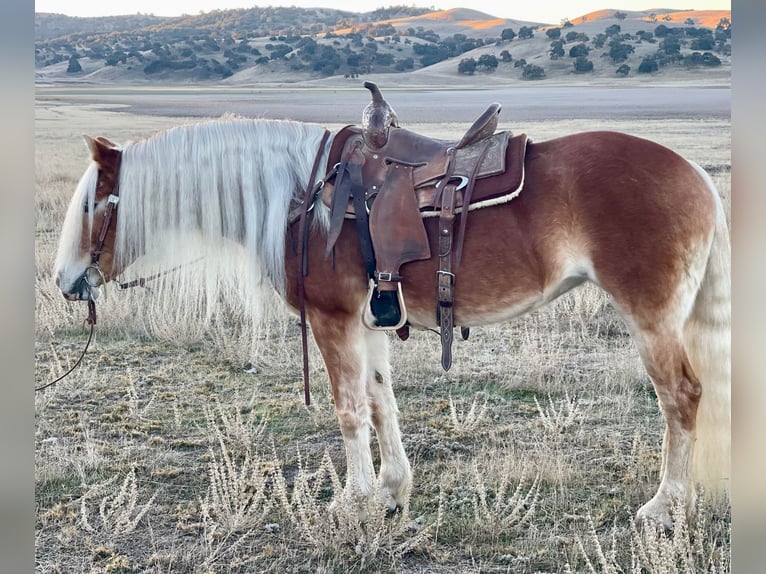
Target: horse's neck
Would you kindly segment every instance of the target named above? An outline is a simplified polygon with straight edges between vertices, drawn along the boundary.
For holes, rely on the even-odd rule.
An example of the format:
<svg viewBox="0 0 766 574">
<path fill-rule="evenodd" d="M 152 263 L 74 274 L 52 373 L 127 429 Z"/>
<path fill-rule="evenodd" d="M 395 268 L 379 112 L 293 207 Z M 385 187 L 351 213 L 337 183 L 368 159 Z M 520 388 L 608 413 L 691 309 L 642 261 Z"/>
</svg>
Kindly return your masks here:
<svg viewBox="0 0 766 574">
<path fill-rule="evenodd" d="M 120 256 L 128 263 L 154 249 L 180 249 L 179 256 L 186 257 L 202 242 L 215 245 L 224 240 L 235 241 L 265 262 L 268 274 L 280 278 L 284 273 L 279 268 L 284 258 L 284 231 L 291 198 L 306 183 L 310 170 L 305 159 L 317 151 L 308 149 L 312 142 L 293 141 L 291 147 L 285 144 L 285 133 L 276 133 L 283 143 L 275 144 L 257 129 L 243 137 L 244 130 L 235 125 L 229 140 L 218 138 L 192 148 L 182 132 L 177 142 L 168 140 L 156 142 L 157 150 L 148 145 L 144 149 L 128 150 L 123 162 L 125 193 L 125 204 L 121 203 Z M 264 127 L 279 132 L 279 126 Z"/>
</svg>

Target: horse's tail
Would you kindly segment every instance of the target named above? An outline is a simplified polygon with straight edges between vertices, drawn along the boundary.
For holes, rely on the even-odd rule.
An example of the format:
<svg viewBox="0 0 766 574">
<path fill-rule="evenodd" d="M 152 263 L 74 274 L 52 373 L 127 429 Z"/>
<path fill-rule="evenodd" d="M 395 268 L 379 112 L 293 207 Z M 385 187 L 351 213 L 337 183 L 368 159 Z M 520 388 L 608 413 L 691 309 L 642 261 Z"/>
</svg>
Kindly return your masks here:
<svg viewBox="0 0 766 574">
<path fill-rule="evenodd" d="M 730 250 L 729 232 L 721 199 L 709 175 L 697 165 L 692 164 L 705 181 L 713 194 L 718 208 L 713 241 L 708 255 L 705 273 L 690 316 L 684 328 L 684 344 L 690 363 L 702 386 L 702 393 L 697 415 L 697 434 L 692 471 L 695 482 L 703 485 L 708 493 L 715 495 L 729 492 L 730 483 L 731 363 L 731 305 Z"/>
</svg>

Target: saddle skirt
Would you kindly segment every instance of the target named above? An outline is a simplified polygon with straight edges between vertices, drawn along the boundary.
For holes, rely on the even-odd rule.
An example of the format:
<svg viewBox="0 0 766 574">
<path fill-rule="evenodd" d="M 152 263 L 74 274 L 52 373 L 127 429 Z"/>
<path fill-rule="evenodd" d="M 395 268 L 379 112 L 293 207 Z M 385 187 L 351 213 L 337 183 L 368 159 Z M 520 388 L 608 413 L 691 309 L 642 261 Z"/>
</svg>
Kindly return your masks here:
<svg viewBox="0 0 766 574">
<path fill-rule="evenodd" d="M 344 158 L 362 164 L 362 178 L 368 208 L 373 204 L 394 166 L 411 167 L 411 186 L 414 190 L 421 217 L 436 217 L 440 214 L 439 185 L 450 169 L 450 180 L 467 182 L 472 175 L 475 181 L 468 210 L 509 202 L 520 193 L 524 182 L 524 160 L 528 139 L 525 133 L 513 137 L 508 131 L 498 132 L 457 150 L 453 142 L 426 137 L 402 128 L 392 128 L 385 146 L 372 150 L 365 146 L 362 129 L 353 125 L 342 128 L 335 136 L 328 159 L 328 172 Z M 333 202 L 334 186 L 332 181 L 326 181 L 322 193 L 322 201 L 331 208 Z M 463 208 L 463 185 L 458 185 L 455 194 L 455 212 L 460 213 Z M 356 218 L 353 202 L 349 199 L 346 208 L 345 218 Z M 452 156 L 452 166 L 448 165 Z M 476 165 L 481 158 L 481 165 Z"/>
</svg>

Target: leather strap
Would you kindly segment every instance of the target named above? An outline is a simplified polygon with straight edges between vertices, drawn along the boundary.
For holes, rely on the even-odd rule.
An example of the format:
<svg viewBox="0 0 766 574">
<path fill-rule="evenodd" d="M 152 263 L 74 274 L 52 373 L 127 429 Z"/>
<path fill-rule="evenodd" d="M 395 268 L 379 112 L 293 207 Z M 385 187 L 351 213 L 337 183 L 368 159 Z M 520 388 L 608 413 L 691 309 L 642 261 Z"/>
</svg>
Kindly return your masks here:
<svg viewBox="0 0 766 574">
<path fill-rule="evenodd" d="M 465 190 L 463 193 L 462 206 L 458 233 L 456 237 L 454 250 L 455 254 L 455 273 L 460 264 L 467 220 L 469 212 L 470 201 L 476 180 L 476 176 L 489 149 L 491 141 L 487 140 L 469 176 L 469 181 Z"/>
<path fill-rule="evenodd" d="M 360 160 L 356 153 L 362 143 L 360 139 L 350 147 L 341 159 L 337 170 L 332 201 L 330 219 L 330 226 L 326 243 L 325 258 L 329 257 L 336 242 L 340 235 L 348 201 L 353 192 L 352 187 L 353 183 L 346 178 L 346 175 L 352 173 L 347 168 L 350 163 L 357 163 L 359 170 L 359 178 L 358 182 L 361 186 L 361 165 Z"/>
<path fill-rule="evenodd" d="M 310 406 L 309 368 L 307 330 L 305 303 L 305 286 L 304 277 L 308 275 L 308 213 L 314 199 L 314 182 L 325 146 L 330 134 L 329 130 L 325 130 L 315 158 L 306 188 L 299 225 L 299 248 L 298 259 L 299 263 L 298 284 L 298 291 L 301 331 L 303 363 L 304 397 L 306 406 Z"/>
<path fill-rule="evenodd" d="M 454 323 L 453 316 L 454 286 L 454 275 L 452 271 L 452 240 L 454 217 L 455 191 L 455 184 L 449 182 L 451 174 L 453 162 L 451 161 L 441 187 L 441 210 L 439 218 L 438 238 L 439 254 L 439 268 L 437 272 L 437 318 L 440 325 L 440 329 L 442 348 L 441 364 L 445 371 L 450 369 L 452 363 L 451 350 Z M 447 153 L 454 154 L 454 150 L 450 149 Z"/>
<path fill-rule="evenodd" d="M 366 196 L 366 191 L 363 185 L 362 178 L 362 167 L 360 163 L 350 162 L 347 166 L 349 173 L 351 192 L 352 199 L 356 215 L 355 220 L 365 271 L 368 278 L 375 278 L 376 262 L 375 255 L 369 225 L 369 216 L 367 211 Z"/>
<path fill-rule="evenodd" d="M 118 154 L 115 172 L 117 174 L 113 188 L 109 196 L 104 217 L 95 246 L 91 253 L 91 266 L 98 268 L 98 264 L 109 227 L 119 201 L 119 173 L 121 165 L 121 154 Z"/>
</svg>

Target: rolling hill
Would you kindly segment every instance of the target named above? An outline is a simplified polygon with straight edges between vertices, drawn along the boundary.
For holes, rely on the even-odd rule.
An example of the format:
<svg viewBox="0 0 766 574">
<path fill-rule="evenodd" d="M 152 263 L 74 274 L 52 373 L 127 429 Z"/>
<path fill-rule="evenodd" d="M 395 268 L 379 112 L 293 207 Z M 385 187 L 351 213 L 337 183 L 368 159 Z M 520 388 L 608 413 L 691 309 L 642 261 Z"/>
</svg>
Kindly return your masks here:
<svg viewBox="0 0 766 574">
<path fill-rule="evenodd" d="M 654 9 L 650 11 L 599 10 L 557 25 L 500 18 L 467 8 L 433 11 L 399 6 L 367 13 L 357 13 L 334 10 L 275 7 L 219 11 L 175 18 L 138 15 L 103 18 L 74 18 L 53 14 L 36 14 L 35 62 L 37 84 L 111 84 L 115 85 L 200 84 L 247 85 L 269 83 L 324 82 L 339 83 L 349 78 L 394 73 L 402 83 L 455 82 L 507 83 L 529 80 L 574 83 L 604 83 L 670 81 L 729 83 L 731 72 L 731 12 Z"/>
</svg>

